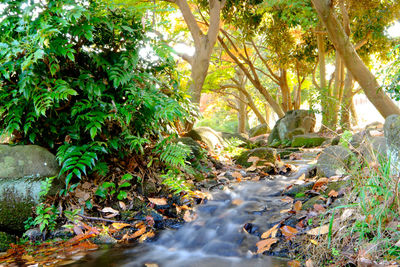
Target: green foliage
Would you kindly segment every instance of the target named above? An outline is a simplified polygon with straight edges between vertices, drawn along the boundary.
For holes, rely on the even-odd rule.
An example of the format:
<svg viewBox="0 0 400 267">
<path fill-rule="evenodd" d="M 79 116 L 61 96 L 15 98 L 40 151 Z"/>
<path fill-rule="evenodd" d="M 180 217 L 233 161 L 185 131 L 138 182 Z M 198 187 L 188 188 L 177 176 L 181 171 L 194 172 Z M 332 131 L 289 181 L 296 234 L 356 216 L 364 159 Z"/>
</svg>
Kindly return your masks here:
<svg viewBox="0 0 400 267">
<path fill-rule="evenodd" d="M 351 131 L 345 130 L 341 136 L 339 141 L 339 145 L 340 145 L 345 148 L 349 148 L 350 141 L 353 135 Z"/>
<path fill-rule="evenodd" d="M 383 77 L 384 75 L 383 85 L 387 92 L 389 92 L 398 102 L 400 99 L 400 44 L 399 44 L 395 46 L 393 50 L 390 54 L 391 56 L 395 57 L 395 58 L 388 67 L 389 68 L 385 68 L 382 72 Z"/>
<path fill-rule="evenodd" d="M 127 173 L 120 178 L 120 182 L 117 186 L 114 182 L 103 182 L 98 188 L 94 194 L 104 199 L 108 197 L 113 197 L 117 192 L 117 198 L 118 200 L 122 200 L 127 198 L 127 191 L 124 189 L 131 187 L 132 184 L 129 181 L 133 179 L 133 177 L 131 174 Z"/>
<path fill-rule="evenodd" d="M 57 1 L 50 0 L 45 2 L 22 1 L 6 2 L 5 8 L 0 14 L 0 29 L 2 33 L 0 37 L 0 134 L 14 134 L 19 142 L 27 144 L 32 143 L 46 147 L 56 153 L 62 167 L 60 174 L 65 176 L 66 188 L 62 192 L 66 194 L 74 188 L 82 177 L 93 171 L 105 175 L 108 171 L 106 156 L 114 154 L 121 158 L 132 153 L 143 154 L 149 146 L 162 140 L 165 135 L 174 133 L 173 122 L 191 120 L 191 107 L 187 97 L 178 91 L 177 74 L 174 69 L 174 61 L 167 48 L 153 35 L 140 7 L 125 8 L 100 1 L 83 2 L 76 0 Z M 174 159 L 167 155 L 162 155 L 163 159 L 168 163 L 174 163 Z"/>
<path fill-rule="evenodd" d="M 25 223 L 25 228 L 26 230 L 36 226 L 39 226 L 40 232 L 44 232 L 46 228 L 47 230 L 54 231 L 57 224 L 56 220 L 58 217 L 59 212 L 58 211 L 54 206 L 46 206 L 45 204 L 41 203 L 36 208 L 35 212 L 36 216 L 34 219 L 31 217 L 27 219 L 24 223 Z"/>
<path fill-rule="evenodd" d="M 182 192 L 191 194 L 191 190 L 190 187 L 186 184 L 185 180 L 180 177 L 182 174 L 181 172 L 175 169 L 176 170 L 167 170 L 169 171 L 165 174 L 160 176 L 163 178 L 163 184 L 167 185 L 170 190 L 174 192 L 174 194 L 179 194 Z"/>
</svg>

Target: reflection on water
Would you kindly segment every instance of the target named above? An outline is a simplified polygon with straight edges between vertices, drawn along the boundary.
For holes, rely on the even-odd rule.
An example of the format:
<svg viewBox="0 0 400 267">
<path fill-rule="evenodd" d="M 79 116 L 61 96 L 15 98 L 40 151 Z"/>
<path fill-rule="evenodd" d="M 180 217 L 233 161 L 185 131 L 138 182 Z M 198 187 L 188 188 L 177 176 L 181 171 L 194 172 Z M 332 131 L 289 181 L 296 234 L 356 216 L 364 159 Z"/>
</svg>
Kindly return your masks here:
<svg viewBox="0 0 400 267">
<path fill-rule="evenodd" d="M 177 230 L 164 230 L 155 242 L 135 245 L 134 247 L 116 247 L 106 250 L 98 250 L 72 266 L 124 266 L 128 267 L 145 266 L 157 266 L 152 264 L 156 264 L 161 267 L 199 266 L 287 266 L 287 260 L 281 258 L 262 255 L 254 255 L 256 248 L 255 244 L 259 241 L 259 235 L 287 216 L 280 213 L 280 209 L 289 209 L 291 204 L 281 202 L 280 191 L 305 171 L 306 167 L 302 167 L 296 175 L 292 177 L 277 176 L 274 180 L 248 181 L 233 185 L 229 188 L 213 193 L 213 199 L 202 205 L 197 207 L 197 220 L 186 224 Z"/>
</svg>

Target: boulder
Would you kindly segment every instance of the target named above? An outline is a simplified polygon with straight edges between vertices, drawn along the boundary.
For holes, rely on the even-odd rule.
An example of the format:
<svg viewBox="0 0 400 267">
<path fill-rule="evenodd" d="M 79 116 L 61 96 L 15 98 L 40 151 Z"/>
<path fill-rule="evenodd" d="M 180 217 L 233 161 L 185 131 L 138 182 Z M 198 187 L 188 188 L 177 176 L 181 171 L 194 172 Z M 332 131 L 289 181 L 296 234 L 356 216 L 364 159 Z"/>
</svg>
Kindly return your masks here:
<svg viewBox="0 0 400 267">
<path fill-rule="evenodd" d="M 386 118 L 384 125 L 384 135 L 386 139 L 387 149 L 387 156 L 389 157 L 390 161 L 392 164 L 391 169 L 392 167 L 392 173 L 395 174 L 399 174 L 400 166 L 400 137 L 399 139 L 400 133 L 400 116 L 398 115 L 391 115 Z"/>
<path fill-rule="evenodd" d="M 249 130 L 249 138 L 261 135 L 266 134 L 271 131 L 268 125 L 269 124 L 264 123 L 265 124 L 261 124 Z"/>
<path fill-rule="evenodd" d="M 24 221 L 32 214 L 32 207 L 36 205 L 39 201 L 39 194 L 42 182 L 48 177 L 58 176 L 60 168 L 54 155 L 44 148 L 34 145 L 19 145 L 15 146 L 5 145 L 0 145 L 0 231 L 4 231 L 14 233 L 21 233 L 24 229 Z M 52 194 L 59 190 L 64 185 L 58 180 L 54 180 L 52 189 L 50 193 Z"/>
<path fill-rule="evenodd" d="M 342 175 L 348 173 L 351 161 L 354 156 L 352 152 L 348 149 L 339 145 L 328 147 L 324 149 L 318 159 L 317 164 L 317 171 L 320 176 L 331 177 L 331 176 Z"/>
<path fill-rule="evenodd" d="M 371 136 L 361 144 L 360 145 L 357 149 L 361 156 L 363 161 L 369 162 L 387 158 L 387 148 L 386 141 L 385 137 L 381 136 Z"/>
<path fill-rule="evenodd" d="M 193 129 L 187 133 L 186 133 L 184 137 L 189 137 L 196 141 L 200 141 L 205 143 L 209 149 L 213 150 L 224 147 L 231 139 L 237 139 L 241 142 L 237 145 L 242 146 L 251 143 L 245 135 L 236 133 L 217 132 L 211 128 L 207 127 L 200 127 Z"/>
<path fill-rule="evenodd" d="M 316 118 L 314 113 L 310 111 L 306 110 L 293 110 L 287 112 L 284 117 L 283 117 L 277 121 L 268 139 L 268 144 L 271 144 L 275 142 L 280 141 L 290 140 L 293 136 L 301 134 L 305 134 L 314 132 L 315 122 Z"/>
<path fill-rule="evenodd" d="M 248 159 L 253 156 L 257 157 L 261 159 L 258 163 L 258 165 L 262 165 L 266 162 L 273 163 L 275 162 L 277 158 L 277 154 L 276 150 L 268 147 L 260 147 L 262 148 L 257 148 L 250 150 L 245 151 L 237 157 L 236 162 L 238 164 L 246 168 L 251 166 L 253 164 L 250 162 L 248 162 Z"/>
<path fill-rule="evenodd" d="M 303 147 L 308 148 L 320 146 L 326 139 L 326 138 L 319 136 L 315 134 L 305 134 L 303 135 L 297 135 L 292 138 L 292 142 L 291 146 L 294 147 Z"/>
</svg>

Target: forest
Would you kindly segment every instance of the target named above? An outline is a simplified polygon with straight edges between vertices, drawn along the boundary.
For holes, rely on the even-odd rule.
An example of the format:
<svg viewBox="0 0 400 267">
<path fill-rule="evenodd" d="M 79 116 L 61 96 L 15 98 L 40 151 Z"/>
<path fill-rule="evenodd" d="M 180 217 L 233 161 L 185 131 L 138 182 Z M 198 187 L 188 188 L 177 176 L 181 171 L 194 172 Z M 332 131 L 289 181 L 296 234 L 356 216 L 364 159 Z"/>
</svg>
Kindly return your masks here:
<svg viewBox="0 0 400 267">
<path fill-rule="evenodd" d="M 400 266 L 400 2 L 396 0 L 2 0 L 0 4 L 0 266 L 144 266 L 148 267 L 191 266 Z"/>
</svg>

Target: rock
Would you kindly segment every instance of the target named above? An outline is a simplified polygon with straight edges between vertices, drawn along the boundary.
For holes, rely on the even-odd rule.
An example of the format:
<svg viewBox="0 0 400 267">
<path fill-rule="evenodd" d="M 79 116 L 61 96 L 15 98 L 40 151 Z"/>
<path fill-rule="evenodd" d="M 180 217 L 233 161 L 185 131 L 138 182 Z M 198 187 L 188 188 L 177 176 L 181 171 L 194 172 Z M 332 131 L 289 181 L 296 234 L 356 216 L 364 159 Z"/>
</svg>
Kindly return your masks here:
<svg viewBox="0 0 400 267">
<path fill-rule="evenodd" d="M 350 140 L 350 143 L 352 147 L 357 149 L 362 144 L 367 142 L 371 137 L 371 136 L 368 130 L 365 130 L 358 132 L 353 135 Z"/>
<path fill-rule="evenodd" d="M 241 144 L 240 142 L 239 146 L 251 143 L 249 140 L 247 135 L 238 133 L 231 133 L 223 132 L 219 133 L 222 138 L 223 138 L 225 142 L 228 141 L 228 142 L 233 139 L 236 139 L 241 141 Z"/>
<path fill-rule="evenodd" d="M 157 193 L 158 191 L 157 184 L 154 182 L 150 180 L 145 180 L 143 183 L 143 194 L 146 196 L 151 196 Z"/>
<path fill-rule="evenodd" d="M 0 252 L 4 252 L 11 247 L 9 245 L 16 242 L 16 237 L 10 234 L 4 232 L 0 232 Z"/>
<path fill-rule="evenodd" d="M 202 149 L 199 143 L 198 143 L 193 139 L 189 137 L 180 137 L 182 138 L 178 138 L 173 141 L 175 143 L 181 143 L 188 146 L 191 150 L 193 155 L 196 159 L 201 159 L 201 158 L 203 154 Z"/>
<path fill-rule="evenodd" d="M 262 147 L 260 148 L 256 148 L 251 150 L 245 151 L 237 157 L 236 162 L 238 164 L 246 168 L 251 166 L 253 164 L 250 162 L 248 162 L 248 159 L 253 156 L 257 157 L 261 159 L 258 163 L 261 167 L 265 162 L 274 163 L 276 160 L 277 155 L 276 150 L 268 147 Z"/>
<path fill-rule="evenodd" d="M 92 242 L 95 244 L 100 244 L 98 245 L 105 244 L 103 245 L 116 244 L 117 242 L 117 240 L 115 239 L 107 233 L 101 232 L 100 234 L 92 238 Z"/>
<path fill-rule="evenodd" d="M 364 142 L 358 147 L 358 151 L 361 155 L 363 160 L 367 162 L 376 161 L 380 159 L 384 159 L 387 158 L 387 148 L 386 141 L 385 137 L 381 136 L 371 136 Z"/>
<path fill-rule="evenodd" d="M 326 139 L 326 138 L 319 136 L 315 134 L 305 134 L 303 135 L 297 135 L 292 138 L 292 147 L 303 147 L 308 148 L 320 146 Z"/>
<path fill-rule="evenodd" d="M 305 195 L 305 192 L 312 189 L 314 185 L 314 182 L 310 182 L 299 185 L 293 185 L 293 187 L 282 194 L 292 197 L 295 197 L 300 194 Z"/>
<path fill-rule="evenodd" d="M 400 166 L 400 153 L 399 155 L 400 147 L 400 115 L 391 115 L 386 118 L 384 125 L 384 135 L 386 139 L 387 147 L 387 155 L 390 160 L 391 164 L 392 174 L 399 174 Z"/>
<path fill-rule="evenodd" d="M 273 142 L 280 141 L 290 140 L 293 136 L 301 134 L 311 133 L 314 131 L 315 121 L 315 115 L 313 112 L 306 110 L 293 110 L 287 112 L 284 117 L 283 117 L 277 121 L 268 139 L 268 144 L 272 144 Z"/>
<path fill-rule="evenodd" d="M 31 241 L 37 241 L 43 239 L 43 234 L 40 230 L 39 228 L 33 228 L 28 230 L 23 234 Z"/>
<path fill-rule="evenodd" d="M 210 148 L 208 149 L 214 150 L 219 147 L 223 147 L 224 145 L 224 141 L 220 133 L 208 127 L 200 127 L 193 129 L 184 135 L 186 136 L 184 137 L 189 137 L 193 139 L 194 140 L 203 142 Z"/>
<path fill-rule="evenodd" d="M 58 176 L 60 168 L 54 155 L 44 148 L 34 145 L 18 145 L 14 146 L 6 145 L 0 145 L 0 230 L 12 233 L 22 233 L 24 230 L 24 222 L 32 213 L 32 209 L 39 201 L 39 194 L 42 182 L 48 177 Z M 54 179 L 52 188 L 49 193 L 54 194 L 64 186 L 60 180 Z"/>
<path fill-rule="evenodd" d="M 261 135 L 266 134 L 271 131 L 268 125 L 268 124 L 263 123 L 265 124 L 261 124 L 255 127 L 250 129 L 249 132 L 249 138 Z"/>
<path fill-rule="evenodd" d="M 315 196 L 311 198 L 305 202 L 302 206 L 302 210 L 306 210 L 313 209 L 314 204 L 324 204 L 324 201 L 320 199 L 322 198 L 319 196 Z"/>
<path fill-rule="evenodd" d="M 317 170 L 318 174 L 322 176 L 329 177 L 337 175 L 342 175 L 348 173 L 351 160 L 355 157 L 350 150 L 339 145 L 325 148 L 322 153 L 318 159 L 317 164 Z"/>
<path fill-rule="evenodd" d="M 288 159 L 290 155 L 296 152 L 298 152 L 301 150 L 297 148 L 285 148 L 283 149 L 277 149 L 277 153 L 281 159 Z"/>
<path fill-rule="evenodd" d="M 337 136 L 332 139 L 331 138 L 331 143 L 329 143 L 333 146 L 335 145 L 339 145 L 339 144 L 341 137 L 339 134 L 338 136 Z"/>
</svg>

